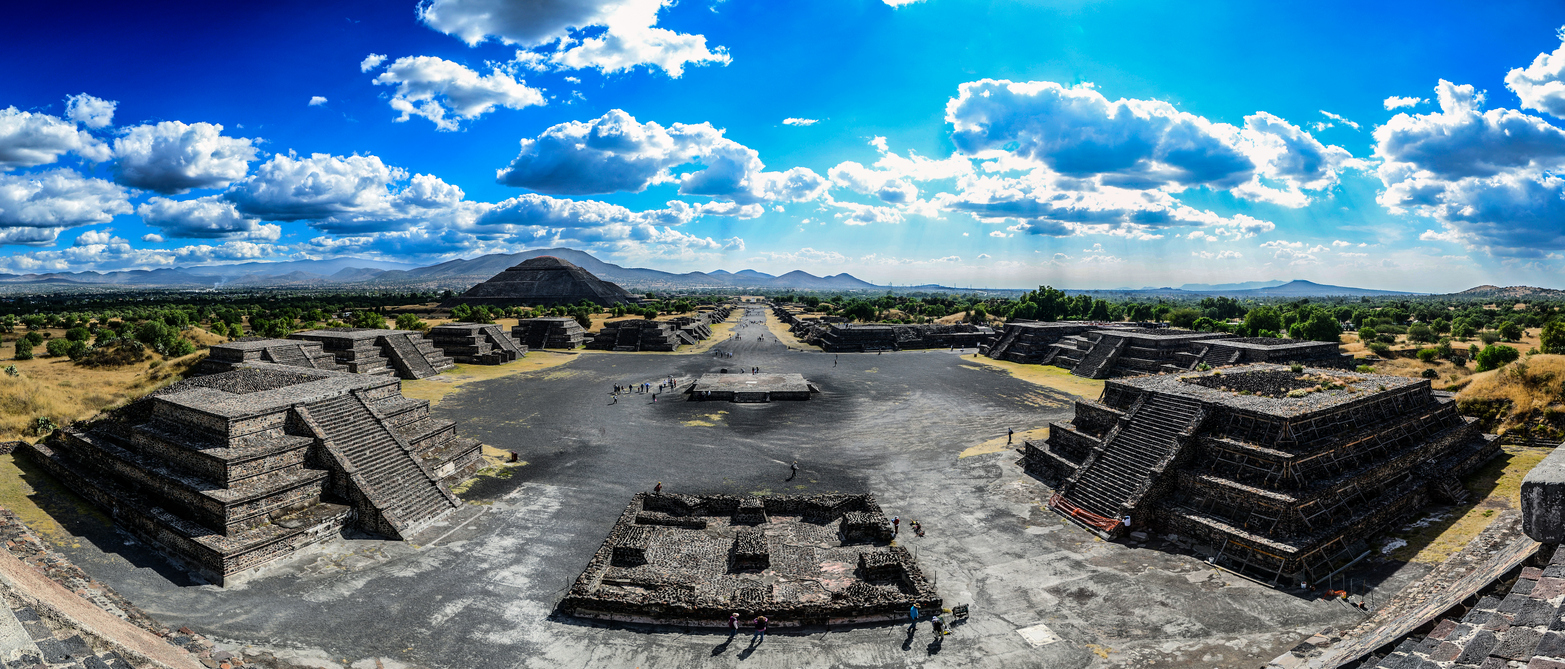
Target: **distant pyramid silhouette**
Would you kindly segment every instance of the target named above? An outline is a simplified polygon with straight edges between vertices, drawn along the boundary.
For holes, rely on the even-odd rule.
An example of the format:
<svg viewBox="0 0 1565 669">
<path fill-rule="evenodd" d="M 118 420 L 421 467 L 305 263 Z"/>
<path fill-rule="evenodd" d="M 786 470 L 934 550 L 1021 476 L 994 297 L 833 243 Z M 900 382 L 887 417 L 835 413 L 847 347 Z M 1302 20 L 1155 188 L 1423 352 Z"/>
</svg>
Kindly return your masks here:
<svg viewBox="0 0 1565 669">
<path fill-rule="evenodd" d="M 553 256 L 539 256 L 524 261 L 473 287 L 461 295 L 445 301 L 441 306 L 447 308 L 460 304 L 498 306 L 549 306 L 577 303 L 584 299 L 606 306 L 635 303 L 635 297 L 617 285 L 600 279 L 577 265 Z"/>
</svg>

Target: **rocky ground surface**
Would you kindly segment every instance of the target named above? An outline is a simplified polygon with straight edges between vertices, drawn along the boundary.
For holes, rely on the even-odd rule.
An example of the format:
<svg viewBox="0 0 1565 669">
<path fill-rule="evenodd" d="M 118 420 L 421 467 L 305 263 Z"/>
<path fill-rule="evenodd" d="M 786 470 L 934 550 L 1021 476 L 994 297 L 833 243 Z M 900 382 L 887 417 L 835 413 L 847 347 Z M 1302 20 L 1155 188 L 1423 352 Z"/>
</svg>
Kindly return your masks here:
<svg viewBox="0 0 1565 669">
<path fill-rule="evenodd" d="M 456 420 L 462 434 L 517 453 L 526 465 L 473 486 L 459 514 L 405 543 L 358 537 L 339 539 L 220 588 L 194 580 L 151 550 L 90 519 L 72 521 L 79 547 L 64 549 L 75 563 L 162 622 L 218 641 L 216 649 L 320 667 L 716 667 L 1093 666 L 1256 667 L 1322 629 L 1353 627 L 1364 615 L 1339 603 L 1307 599 L 1237 578 L 1163 542 L 1107 543 L 1061 520 L 1040 504 L 1051 491 L 1020 471 L 1014 449 L 959 457 L 969 447 L 1070 417 L 1071 398 L 966 360 L 973 350 L 840 355 L 788 350 L 765 328 L 765 314 L 752 308 L 723 349 L 733 357 L 587 353 L 565 366 L 469 384 L 440 403 L 435 415 Z M 948 606 L 968 604 L 972 615 L 938 640 L 926 624 L 778 630 L 759 643 L 721 632 L 580 620 L 557 614 L 554 606 L 594 554 L 632 495 L 660 483 L 671 492 L 746 494 L 874 493 L 885 511 L 904 522 L 898 543 L 914 553 Z M 694 378 L 724 368 L 801 373 L 823 391 L 808 401 L 755 404 L 688 402 L 672 394 L 609 397 L 611 386 Z M 1378 574 L 1374 583 L 1390 592 L 1422 571 L 1403 569 Z M 925 537 L 906 531 L 909 521 L 920 520 Z"/>
</svg>

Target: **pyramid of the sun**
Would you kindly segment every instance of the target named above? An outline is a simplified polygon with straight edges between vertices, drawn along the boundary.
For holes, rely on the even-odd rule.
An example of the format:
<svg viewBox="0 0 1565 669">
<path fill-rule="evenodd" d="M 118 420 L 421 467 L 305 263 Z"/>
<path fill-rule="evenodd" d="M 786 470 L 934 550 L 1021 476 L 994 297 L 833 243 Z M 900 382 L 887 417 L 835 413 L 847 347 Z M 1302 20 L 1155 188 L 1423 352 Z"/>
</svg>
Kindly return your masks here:
<svg viewBox="0 0 1565 669">
<path fill-rule="evenodd" d="M 475 286 L 463 294 L 447 301 L 441 305 L 448 308 L 459 304 L 497 306 L 548 306 L 577 303 L 584 299 L 605 306 L 634 303 L 634 297 L 616 284 L 606 282 L 570 262 L 551 256 L 539 256 L 522 262 Z"/>
</svg>

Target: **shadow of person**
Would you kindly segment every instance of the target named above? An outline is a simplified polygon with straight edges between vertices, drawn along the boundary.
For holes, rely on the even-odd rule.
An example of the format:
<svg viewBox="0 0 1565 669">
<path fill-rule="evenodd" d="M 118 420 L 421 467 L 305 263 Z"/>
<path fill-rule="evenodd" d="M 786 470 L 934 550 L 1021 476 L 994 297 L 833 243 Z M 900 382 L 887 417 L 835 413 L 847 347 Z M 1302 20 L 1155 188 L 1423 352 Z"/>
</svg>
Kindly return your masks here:
<svg viewBox="0 0 1565 669">
<path fill-rule="evenodd" d="M 929 643 L 927 647 L 927 654 L 932 656 L 937 654 L 942 650 L 944 635 L 937 635 L 934 640 Z"/>
<path fill-rule="evenodd" d="M 712 649 L 711 654 L 713 656 L 720 655 L 728 650 L 734 639 L 734 636 L 730 636 Z"/>
<path fill-rule="evenodd" d="M 911 650 L 916 632 L 916 627 L 910 626 L 908 630 L 907 635 L 902 645 L 902 650 L 906 651 Z"/>
</svg>

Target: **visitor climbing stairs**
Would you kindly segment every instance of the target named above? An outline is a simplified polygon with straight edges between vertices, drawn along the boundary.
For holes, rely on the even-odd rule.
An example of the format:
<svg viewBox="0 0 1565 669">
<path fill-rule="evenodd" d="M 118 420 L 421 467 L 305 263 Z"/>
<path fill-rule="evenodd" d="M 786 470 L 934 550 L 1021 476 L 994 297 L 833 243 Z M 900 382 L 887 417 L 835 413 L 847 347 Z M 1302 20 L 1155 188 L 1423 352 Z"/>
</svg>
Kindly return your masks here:
<svg viewBox="0 0 1565 669">
<path fill-rule="evenodd" d="M 354 483 L 366 500 L 376 508 L 390 527 L 398 535 L 425 525 L 456 506 L 456 502 L 416 460 L 414 454 L 400 442 L 390 428 L 356 394 L 346 394 L 310 405 L 309 413 L 344 464 L 359 476 Z"/>
<path fill-rule="evenodd" d="M 1162 394 L 1152 394 L 1130 413 L 1107 437 L 1100 451 L 1088 460 L 1073 478 L 1061 486 L 1061 493 L 1049 503 L 1056 510 L 1108 532 L 1124 511 L 1138 503 L 1162 467 L 1171 462 L 1182 444 L 1180 436 L 1194 431 L 1206 414 L 1202 404 L 1194 400 Z"/>
</svg>

